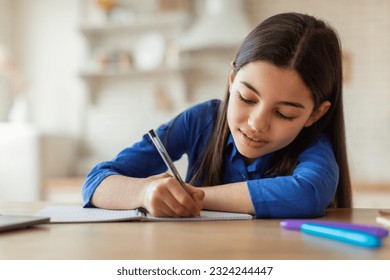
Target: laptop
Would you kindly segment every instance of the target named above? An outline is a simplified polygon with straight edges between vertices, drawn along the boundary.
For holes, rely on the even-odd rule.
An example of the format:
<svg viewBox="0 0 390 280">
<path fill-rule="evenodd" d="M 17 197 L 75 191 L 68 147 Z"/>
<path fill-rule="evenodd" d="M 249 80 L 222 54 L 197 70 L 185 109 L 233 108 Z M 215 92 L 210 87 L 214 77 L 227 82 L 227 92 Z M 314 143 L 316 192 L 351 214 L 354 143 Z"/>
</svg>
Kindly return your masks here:
<svg viewBox="0 0 390 280">
<path fill-rule="evenodd" d="M 1 215 L 0 213 L 0 232 L 12 230 L 25 228 L 30 227 L 41 224 L 48 223 L 50 222 L 50 218 L 46 217 L 25 216 L 11 215 Z"/>
</svg>

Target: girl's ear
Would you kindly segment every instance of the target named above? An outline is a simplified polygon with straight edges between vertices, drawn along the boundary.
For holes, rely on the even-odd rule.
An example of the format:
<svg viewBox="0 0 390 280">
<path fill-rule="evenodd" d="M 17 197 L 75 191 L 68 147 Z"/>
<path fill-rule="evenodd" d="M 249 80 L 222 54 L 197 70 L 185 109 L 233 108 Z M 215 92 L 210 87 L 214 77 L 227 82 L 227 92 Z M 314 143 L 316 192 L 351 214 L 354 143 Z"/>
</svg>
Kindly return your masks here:
<svg viewBox="0 0 390 280">
<path fill-rule="evenodd" d="M 329 109 L 331 105 L 332 104 L 328 101 L 324 101 L 319 107 L 319 108 L 312 112 L 312 113 L 306 123 L 305 122 L 305 127 L 309 127 L 310 126 L 320 119 L 320 118 L 326 114 Z"/>
<path fill-rule="evenodd" d="M 234 81 L 235 75 L 234 76 L 234 71 L 232 68 L 229 74 L 229 91 Z"/>
</svg>

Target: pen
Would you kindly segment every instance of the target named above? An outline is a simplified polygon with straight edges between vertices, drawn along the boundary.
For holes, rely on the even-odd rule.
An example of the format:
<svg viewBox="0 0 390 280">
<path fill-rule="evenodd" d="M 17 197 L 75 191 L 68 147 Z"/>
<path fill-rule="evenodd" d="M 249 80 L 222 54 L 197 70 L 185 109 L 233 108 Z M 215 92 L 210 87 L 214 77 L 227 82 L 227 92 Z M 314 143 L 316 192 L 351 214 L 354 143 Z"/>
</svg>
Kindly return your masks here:
<svg viewBox="0 0 390 280">
<path fill-rule="evenodd" d="M 383 209 L 379 210 L 380 215 L 385 216 L 390 216 L 390 209 Z"/>
<path fill-rule="evenodd" d="M 174 164 L 165 148 L 160 139 L 153 129 L 151 129 L 148 133 L 153 143 L 167 166 L 174 176 L 179 182 L 184 189 L 188 192 L 187 187 L 184 182 L 177 170 Z"/>
<path fill-rule="evenodd" d="M 326 221 L 310 220 L 290 219 L 285 220 L 281 221 L 280 225 L 285 229 L 300 230 L 302 225 L 306 223 L 322 225 L 331 227 L 335 227 L 343 229 L 347 229 L 356 230 L 372 234 L 380 238 L 385 237 L 389 235 L 389 231 L 386 229 L 381 227 L 368 225 L 359 224 L 355 224 L 343 222 Z"/>
<path fill-rule="evenodd" d="M 313 235 L 330 239 L 347 243 L 359 246 L 372 248 L 381 247 L 381 239 L 374 235 L 365 232 L 349 229 L 340 228 L 332 227 L 327 226 L 318 224 L 305 223 L 301 225 L 301 231 L 307 234 Z"/>
</svg>

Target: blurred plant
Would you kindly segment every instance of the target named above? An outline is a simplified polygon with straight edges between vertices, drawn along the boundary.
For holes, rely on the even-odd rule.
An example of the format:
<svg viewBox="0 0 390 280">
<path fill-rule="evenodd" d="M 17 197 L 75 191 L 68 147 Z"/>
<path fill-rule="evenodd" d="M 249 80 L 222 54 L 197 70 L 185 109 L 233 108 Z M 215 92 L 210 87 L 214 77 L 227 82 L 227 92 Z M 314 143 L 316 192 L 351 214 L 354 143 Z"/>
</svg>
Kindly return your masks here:
<svg viewBox="0 0 390 280">
<path fill-rule="evenodd" d="M 95 0 L 96 5 L 103 10 L 107 12 L 109 12 L 117 5 L 117 1 L 115 0 Z"/>
<path fill-rule="evenodd" d="M 26 86 L 24 81 L 20 73 L 12 56 L 6 47 L 0 45 L 0 74 L 4 76 L 9 80 L 11 84 L 13 89 L 13 93 L 16 95 L 22 95 L 25 91 Z"/>
</svg>

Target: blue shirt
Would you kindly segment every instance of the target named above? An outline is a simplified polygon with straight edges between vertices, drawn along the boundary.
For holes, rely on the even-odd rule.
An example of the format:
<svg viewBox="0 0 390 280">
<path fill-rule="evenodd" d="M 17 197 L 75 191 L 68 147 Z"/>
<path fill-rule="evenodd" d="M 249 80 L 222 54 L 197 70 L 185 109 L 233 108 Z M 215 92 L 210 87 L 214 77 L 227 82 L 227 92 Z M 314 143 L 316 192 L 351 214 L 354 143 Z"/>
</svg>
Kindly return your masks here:
<svg viewBox="0 0 390 280">
<path fill-rule="evenodd" d="M 338 184 L 339 172 L 330 141 L 325 135 L 321 135 L 299 155 L 298 163 L 292 175 L 269 178 L 264 178 L 264 172 L 267 171 L 272 154 L 262 156 L 247 166 L 242 156 L 238 151 L 230 134 L 227 144 L 223 177 L 223 184 L 246 181 L 256 218 L 304 218 L 322 216 L 334 195 Z M 171 121 L 159 127 L 156 132 L 165 144 L 168 152 L 174 161 L 180 159 L 184 153 L 188 156 L 188 170 L 186 178 L 186 183 L 192 179 L 192 170 L 198 158 L 204 150 L 211 135 L 214 122 L 221 103 L 219 100 L 211 100 L 190 108 Z M 164 172 L 167 168 L 147 134 L 145 134 L 141 140 L 133 145 L 122 150 L 113 160 L 100 163 L 90 171 L 83 186 L 82 192 L 86 207 L 91 207 L 90 200 L 95 190 L 103 179 L 111 175 L 118 174 L 132 177 L 143 178 Z"/>
</svg>

